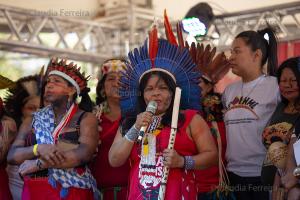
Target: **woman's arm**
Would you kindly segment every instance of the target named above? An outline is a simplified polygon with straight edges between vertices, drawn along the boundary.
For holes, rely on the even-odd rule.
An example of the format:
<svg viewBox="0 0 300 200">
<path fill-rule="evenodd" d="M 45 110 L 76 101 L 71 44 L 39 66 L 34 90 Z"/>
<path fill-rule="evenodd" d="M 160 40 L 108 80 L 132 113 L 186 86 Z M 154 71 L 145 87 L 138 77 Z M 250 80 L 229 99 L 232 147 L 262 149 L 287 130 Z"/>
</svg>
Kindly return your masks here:
<svg viewBox="0 0 300 200">
<path fill-rule="evenodd" d="M 280 175 L 279 177 L 278 173 L 275 174 L 274 182 L 272 188 L 272 198 L 270 199 L 275 200 L 276 200 L 277 197 L 279 192 L 280 184 L 281 180 L 280 182 Z"/>
<path fill-rule="evenodd" d="M 285 170 L 285 172 L 284 176 L 281 177 L 281 181 L 284 186 L 287 190 L 289 190 L 295 186 L 298 182 L 298 180 L 293 174 L 293 172 L 296 167 L 296 161 L 295 161 L 293 145 L 296 141 L 296 140 L 295 136 L 294 138 L 291 138 L 291 140 L 288 146 L 287 162 Z"/>
<path fill-rule="evenodd" d="M 8 163 L 12 164 L 16 164 L 18 165 L 22 163 L 26 160 L 32 159 L 35 157 L 33 153 L 33 146 L 25 147 L 25 142 L 27 135 L 31 130 L 31 126 L 32 118 L 28 118 L 24 120 L 19 129 L 17 136 L 12 145 L 8 153 L 7 158 Z"/>
<path fill-rule="evenodd" d="M 33 118 L 29 117 L 25 119 L 24 120 L 19 129 L 17 136 L 12 145 L 8 153 L 7 158 L 8 163 L 18 165 L 22 164 L 24 161 L 33 159 L 38 157 L 42 158 L 49 157 L 48 164 L 46 165 L 54 165 L 54 163 L 62 162 L 63 161 L 61 158 L 61 154 L 54 144 L 39 144 L 37 148 L 37 151 L 38 155 L 34 155 L 33 150 L 34 146 L 31 146 L 25 147 L 25 142 L 28 134 L 31 134 L 32 128 L 31 123 L 32 125 L 32 119 Z M 56 155 L 54 155 L 54 152 L 56 152 Z"/>
<path fill-rule="evenodd" d="M 79 145 L 77 148 L 67 151 L 63 152 L 64 162 L 61 162 L 52 166 L 54 168 L 70 168 L 82 165 L 88 163 L 92 158 L 92 157 L 95 152 L 98 145 L 99 138 L 98 129 L 98 122 L 95 116 L 91 113 L 86 113 L 81 121 L 80 126 L 80 130 Z"/>
<path fill-rule="evenodd" d="M 218 158 L 218 154 L 217 149 L 211 134 L 209 127 L 200 115 L 195 115 L 187 129 L 187 132 L 196 145 L 197 146 L 198 154 L 191 157 L 195 162 L 195 166 L 192 168 L 199 169 L 204 169 L 209 167 L 212 165 L 217 164 Z M 179 155 L 174 149 L 170 150 L 171 149 L 165 149 L 163 153 L 164 159 L 164 165 L 173 168 L 181 168 L 185 167 L 184 164 L 184 156 Z"/>
<path fill-rule="evenodd" d="M 130 154 L 135 141 L 138 135 L 138 130 L 140 130 L 142 126 L 147 126 L 151 121 L 153 114 L 147 111 L 142 113 L 138 114 L 134 125 L 129 130 L 123 138 L 120 131 L 121 130 L 118 130 L 113 143 L 110 149 L 109 154 L 109 159 L 110 165 L 114 167 L 118 167 L 124 164 L 128 158 Z"/>
<path fill-rule="evenodd" d="M 132 141 L 127 140 L 125 137 L 122 137 L 120 130 L 118 130 L 113 143 L 109 151 L 109 161 L 110 165 L 114 167 L 118 167 L 124 164 L 127 160 L 131 152 L 134 142 Z"/>
<path fill-rule="evenodd" d="M 210 130 L 207 124 L 204 120 L 200 115 L 195 115 L 191 122 L 189 127 L 191 136 L 197 147 L 198 153 L 197 155 L 193 156 L 193 158 L 195 161 L 195 168 L 198 169 L 204 169 L 216 164 L 217 164 L 218 160 L 218 152 Z"/>
</svg>

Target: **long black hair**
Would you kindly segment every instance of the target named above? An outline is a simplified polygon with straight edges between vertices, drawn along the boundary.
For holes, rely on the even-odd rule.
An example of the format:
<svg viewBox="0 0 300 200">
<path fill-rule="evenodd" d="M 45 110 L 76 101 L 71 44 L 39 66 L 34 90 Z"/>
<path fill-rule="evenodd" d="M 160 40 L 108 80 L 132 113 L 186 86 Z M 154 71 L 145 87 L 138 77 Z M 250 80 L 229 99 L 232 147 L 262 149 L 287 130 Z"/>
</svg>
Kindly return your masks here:
<svg viewBox="0 0 300 200">
<path fill-rule="evenodd" d="M 81 98 L 81 100 L 79 104 L 78 103 L 79 108 L 87 112 L 92 112 L 94 105 L 88 93 L 89 93 L 90 89 L 90 88 L 87 87 L 83 89 L 80 94 Z M 78 95 L 75 95 L 75 99 L 77 96 Z"/>
<path fill-rule="evenodd" d="M 300 93 L 300 57 L 293 57 L 284 61 L 279 67 L 277 73 L 277 77 L 278 83 L 280 82 L 280 78 L 284 69 L 288 68 L 291 69 L 295 76 L 297 81 L 297 83 L 299 90 L 299 95 Z M 288 100 L 281 95 L 282 103 L 284 103 L 286 105 L 288 104 Z M 296 100 L 295 105 L 296 106 L 300 106 L 300 94 Z"/>
<path fill-rule="evenodd" d="M 141 94 L 137 96 L 138 100 L 138 103 L 136 107 L 136 111 L 135 112 L 131 114 L 127 114 L 122 117 L 122 135 L 125 135 L 126 133 L 136 121 L 136 116 L 140 113 L 144 112 L 145 111 L 147 106 L 145 101 L 144 98 L 144 91 L 149 79 L 154 75 L 158 76 L 159 77 L 158 81 L 163 80 L 166 84 L 171 92 L 172 97 L 170 105 L 165 114 L 163 115 L 161 123 L 165 126 L 170 126 L 172 117 L 174 98 L 175 96 L 176 84 L 171 77 L 167 74 L 163 72 L 159 71 L 154 71 L 148 73 L 144 75 L 140 82 L 139 89 L 140 93 Z M 184 120 L 184 115 L 180 113 L 179 114 L 179 126 L 183 124 Z"/>
<path fill-rule="evenodd" d="M 96 88 L 96 105 L 98 105 L 102 103 L 107 99 L 105 98 L 107 97 L 103 96 L 102 92 L 103 93 L 102 91 L 104 91 L 104 84 L 106 80 L 107 76 L 107 74 L 105 74 L 102 78 L 102 79 L 98 81 Z"/>
<path fill-rule="evenodd" d="M 87 112 L 92 112 L 94 105 L 88 93 L 89 93 L 90 89 L 91 88 L 86 87 L 80 92 L 79 96 L 81 97 L 81 100 L 78 105 L 79 108 Z M 73 101 L 75 101 L 78 95 L 77 94 L 76 92 L 73 96 Z M 74 85 L 70 83 L 70 82 L 66 80 L 66 81 L 70 87 L 74 87 Z"/>
<path fill-rule="evenodd" d="M 277 41 L 276 36 L 272 28 L 269 27 L 262 30 L 254 31 L 245 31 L 240 33 L 235 37 L 237 38 L 241 38 L 245 41 L 246 45 L 250 47 L 252 51 L 257 51 L 255 50 L 260 49 L 262 53 L 261 67 L 267 63 L 267 73 L 270 75 L 275 76 L 276 74 L 276 70 L 278 65 L 277 52 Z M 267 34 L 269 38 L 268 42 L 264 37 L 265 34 Z"/>
</svg>

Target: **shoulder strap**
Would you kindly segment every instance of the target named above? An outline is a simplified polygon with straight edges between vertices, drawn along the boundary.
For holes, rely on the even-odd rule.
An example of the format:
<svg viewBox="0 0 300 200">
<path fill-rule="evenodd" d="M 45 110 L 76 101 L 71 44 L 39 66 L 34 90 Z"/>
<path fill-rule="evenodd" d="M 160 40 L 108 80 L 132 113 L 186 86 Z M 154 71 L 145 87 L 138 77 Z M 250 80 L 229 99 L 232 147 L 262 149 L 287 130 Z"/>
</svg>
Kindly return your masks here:
<svg viewBox="0 0 300 200">
<path fill-rule="evenodd" d="M 78 131 L 80 128 L 80 124 L 83 117 L 86 112 L 87 111 L 82 111 L 82 112 L 79 117 L 76 123 L 75 127 Z"/>
</svg>

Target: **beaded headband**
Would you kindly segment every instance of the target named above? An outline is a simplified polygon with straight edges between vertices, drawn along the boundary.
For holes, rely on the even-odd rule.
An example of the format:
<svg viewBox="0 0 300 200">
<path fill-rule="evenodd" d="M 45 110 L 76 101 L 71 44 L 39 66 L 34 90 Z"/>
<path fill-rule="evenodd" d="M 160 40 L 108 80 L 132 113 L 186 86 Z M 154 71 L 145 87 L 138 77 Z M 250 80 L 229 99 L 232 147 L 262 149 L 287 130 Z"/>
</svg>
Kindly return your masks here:
<svg viewBox="0 0 300 200">
<path fill-rule="evenodd" d="M 101 80 L 104 76 L 105 75 L 111 72 L 124 72 L 126 68 L 125 59 L 124 61 L 120 59 L 111 59 L 106 61 L 102 64 L 101 69 L 101 76 L 100 74 L 99 80 Z"/>
<path fill-rule="evenodd" d="M 81 95 L 80 94 L 86 87 L 87 89 L 87 82 L 90 78 L 90 76 L 85 77 L 85 72 L 81 73 L 80 71 L 80 67 L 77 67 L 77 64 L 74 65 L 73 62 L 66 64 L 67 60 L 62 59 L 60 62 L 56 57 L 56 59 L 52 58 L 48 66 L 46 74 L 51 75 L 57 75 L 65 79 L 73 85 L 76 89 L 77 95 Z"/>
</svg>

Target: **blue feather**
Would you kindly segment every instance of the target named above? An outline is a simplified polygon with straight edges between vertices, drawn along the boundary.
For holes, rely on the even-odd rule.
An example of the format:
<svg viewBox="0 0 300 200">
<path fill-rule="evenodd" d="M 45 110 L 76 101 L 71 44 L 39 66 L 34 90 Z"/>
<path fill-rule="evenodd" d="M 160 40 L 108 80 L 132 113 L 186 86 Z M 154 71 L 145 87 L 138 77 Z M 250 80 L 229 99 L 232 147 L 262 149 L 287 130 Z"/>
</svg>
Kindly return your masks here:
<svg viewBox="0 0 300 200">
<path fill-rule="evenodd" d="M 49 176 L 48 181 L 48 182 L 53 188 L 57 188 L 57 183 L 53 176 Z"/>
<path fill-rule="evenodd" d="M 178 47 L 169 43 L 167 40 L 159 39 L 159 46 L 156 58 L 154 63 L 155 67 L 161 68 L 168 71 L 173 74 L 176 79 L 176 83 L 182 90 L 181 105 L 181 109 L 194 109 L 199 110 L 201 109 L 200 102 L 200 88 L 198 85 L 201 73 L 196 72 L 196 66 L 193 62 L 187 49 L 182 50 Z M 136 110 L 135 106 L 137 105 L 137 97 L 139 90 L 139 79 L 143 73 L 151 68 L 152 64 L 149 55 L 147 44 L 147 39 L 139 49 L 135 49 L 131 52 L 128 55 L 130 62 L 124 75 L 120 80 L 121 84 L 120 92 L 121 98 L 120 102 L 122 111 L 122 116 L 126 116 L 126 113 L 135 111 Z"/>
</svg>

